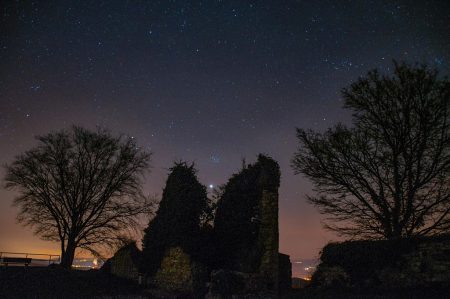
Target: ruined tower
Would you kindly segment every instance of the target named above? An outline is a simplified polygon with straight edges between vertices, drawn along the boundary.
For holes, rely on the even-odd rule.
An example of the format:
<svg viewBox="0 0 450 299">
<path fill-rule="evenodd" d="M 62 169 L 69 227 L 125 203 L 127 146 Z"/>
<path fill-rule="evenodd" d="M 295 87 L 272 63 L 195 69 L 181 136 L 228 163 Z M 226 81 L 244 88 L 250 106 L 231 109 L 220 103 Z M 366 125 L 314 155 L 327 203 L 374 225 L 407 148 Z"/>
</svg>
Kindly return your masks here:
<svg viewBox="0 0 450 299">
<path fill-rule="evenodd" d="M 227 184 L 219 201 L 215 221 L 215 235 L 222 260 L 217 267 L 247 273 L 253 273 L 259 275 L 264 281 L 266 289 L 271 292 L 277 293 L 278 287 L 278 244 L 279 240 L 278 233 L 278 191 L 280 180 L 280 171 L 277 162 L 267 156 L 259 155 L 256 163 L 244 167 L 239 173 L 232 176 Z"/>
</svg>

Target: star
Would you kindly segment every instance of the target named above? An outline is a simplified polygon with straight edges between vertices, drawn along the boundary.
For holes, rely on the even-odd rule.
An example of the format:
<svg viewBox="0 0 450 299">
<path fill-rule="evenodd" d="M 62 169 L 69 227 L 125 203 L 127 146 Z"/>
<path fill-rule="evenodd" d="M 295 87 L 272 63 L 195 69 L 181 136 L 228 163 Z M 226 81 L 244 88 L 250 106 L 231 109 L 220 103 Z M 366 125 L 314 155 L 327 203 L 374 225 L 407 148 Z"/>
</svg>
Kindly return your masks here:
<svg viewBox="0 0 450 299">
<path fill-rule="evenodd" d="M 8 163 L 33 143 L 33 136 L 41 136 L 76 124 L 92 129 L 97 125 L 110 130 L 114 134 L 132 137 L 137 146 L 152 152 L 152 167 L 145 179 L 145 192 L 159 194 L 164 186 L 164 178 L 173 161 L 182 160 L 196 163 L 199 178 L 210 192 L 228 180 L 241 166 L 242 157 L 252 163 L 259 152 L 270 155 L 282 165 L 282 186 L 279 198 L 292 199 L 288 207 L 280 200 L 280 245 L 295 257 L 317 256 L 317 250 L 327 239 L 319 223 L 308 225 L 313 233 L 305 233 L 305 225 L 297 219 L 313 218 L 304 211 L 310 211 L 303 196 L 311 191 L 307 181 L 294 176 L 289 166 L 296 143 L 295 128 L 324 130 L 338 122 L 348 125 L 352 117 L 341 108 L 344 102 L 339 92 L 373 68 L 388 73 L 391 59 L 436 66 L 442 76 L 449 75 L 450 47 L 448 32 L 449 1 L 412 1 L 415 5 L 400 5 L 376 1 L 345 2 L 331 6 L 327 1 L 231 1 L 187 1 L 136 1 L 124 4 L 118 1 L 93 1 L 88 4 L 83 1 L 72 1 L 70 7 L 63 1 L 50 5 L 34 0 L 32 10 L 15 13 L 14 1 L 7 5 L 2 16 L 5 33 L 0 46 L 2 62 L 0 81 L 0 124 L 2 140 L 12 137 L 11 142 L 0 142 L 1 163 Z M 0 189 L 0 198 L 13 202 L 13 196 Z M 0 211 L 0 219 L 15 211 L 7 208 Z M 29 250 L 36 248 L 30 241 Z M 285 236 L 295 231 L 291 239 Z"/>
</svg>

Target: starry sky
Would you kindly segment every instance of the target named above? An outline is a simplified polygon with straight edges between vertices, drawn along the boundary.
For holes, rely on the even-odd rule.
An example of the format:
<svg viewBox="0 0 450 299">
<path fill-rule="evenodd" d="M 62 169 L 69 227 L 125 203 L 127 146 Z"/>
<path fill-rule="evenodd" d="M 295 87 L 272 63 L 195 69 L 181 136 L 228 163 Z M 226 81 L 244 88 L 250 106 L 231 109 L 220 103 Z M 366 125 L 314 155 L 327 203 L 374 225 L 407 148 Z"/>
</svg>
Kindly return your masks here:
<svg viewBox="0 0 450 299">
<path fill-rule="evenodd" d="M 425 62 L 448 75 L 450 56 L 450 1 L 263 1 L 99 1 L 2 1 L 0 6 L 0 164 L 11 162 L 17 154 L 35 146 L 34 136 L 78 124 L 93 129 L 97 126 L 107 127 L 116 134 L 123 133 L 135 137 L 139 145 L 153 152 L 152 171 L 146 178 L 145 191 L 151 194 L 161 194 L 168 171 L 173 161 L 182 159 L 196 163 L 202 183 L 208 186 L 222 184 L 241 167 L 243 158 L 252 163 L 259 152 L 269 154 L 280 163 L 282 178 L 280 193 L 280 250 L 293 258 L 316 258 L 322 246 L 331 240 L 338 240 L 337 236 L 322 229 L 320 215 L 305 202 L 305 194 L 311 192 L 311 186 L 305 178 L 293 174 L 289 161 L 296 149 L 295 127 L 309 128 L 321 131 L 339 122 L 350 123 L 350 114 L 342 108 L 340 90 L 371 69 L 376 68 L 389 73 L 392 59 Z M 28 230 L 15 223 L 16 208 L 11 206 L 14 192 L 0 190 L 0 251 L 58 252 L 58 244 L 41 241 Z"/>
</svg>

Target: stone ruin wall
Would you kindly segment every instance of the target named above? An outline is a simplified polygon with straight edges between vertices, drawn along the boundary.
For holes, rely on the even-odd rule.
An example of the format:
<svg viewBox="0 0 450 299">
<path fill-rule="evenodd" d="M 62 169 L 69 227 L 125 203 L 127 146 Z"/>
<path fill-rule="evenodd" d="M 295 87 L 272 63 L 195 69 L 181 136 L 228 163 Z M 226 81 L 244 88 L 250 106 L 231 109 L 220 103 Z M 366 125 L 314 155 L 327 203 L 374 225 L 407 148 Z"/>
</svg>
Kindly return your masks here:
<svg viewBox="0 0 450 299">
<path fill-rule="evenodd" d="M 279 279 L 278 275 L 279 269 L 279 262 L 278 258 L 279 252 L 279 239 L 278 216 L 278 194 L 264 190 L 263 189 L 261 200 L 261 222 L 258 241 L 260 244 L 262 251 L 259 272 L 267 281 L 268 289 L 278 292 L 278 283 Z"/>
</svg>

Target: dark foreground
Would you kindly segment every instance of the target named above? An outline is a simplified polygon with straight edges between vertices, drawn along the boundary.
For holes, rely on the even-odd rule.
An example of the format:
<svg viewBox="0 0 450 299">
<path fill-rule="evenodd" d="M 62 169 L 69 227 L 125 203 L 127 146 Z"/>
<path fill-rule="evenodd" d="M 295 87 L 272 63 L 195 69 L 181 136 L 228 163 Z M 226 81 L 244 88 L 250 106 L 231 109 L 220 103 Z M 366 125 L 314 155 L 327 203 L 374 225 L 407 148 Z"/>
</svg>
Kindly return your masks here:
<svg viewBox="0 0 450 299">
<path fill-rule="evenodd" d="M 142 290 L 139 286 L 122 279 L 107 275 L 95 270 L 86 271 L 72 270 L 67 270 L 59 268 L 35 267 L 10 267 L 6 268 L 2 267 L 0 271 L 0 298 L 100 298 L 128 298 L 122 295 L 134 295 L 129 298 L 138 298 L 142 294 Z"/>
<path fill-rule="evenodd" d="M 338 290 L 334 289 L 324 290 L 308 288 L 297 290 L 292 290 L 292 293 L 283 298 L 290 299 L 302 298 L 309 299 L 307 298 L 316 299 L 355 299 L 359 298 L 382 299 L 395 299 L 399 298 L 410 299 L 437 299 L 450 298 L 450 288 L 438 287 L 440 288 L 429 287 L 431 288 L 418 288 L 382 290 L 364 289 L 357 290 L 353 289 L 349 290 Z"/>
<path fill-rule="evenodd" d="M 59 268 L 49 268 L 31 267 L 27 269 L 23 267 L 0 268 L 0 298 L 104 298 L 138 299 L 151 298 L 188 298 L 190 297 L 164 293 L 154 290 L 146 290 L 131 282 L 94 270 L 89 271 L 67 270 Z M 381 298 L 446 298 L 450 292 L 450 287 L 431 287 L 430 288 L 389 290 L 321 290 L 309 288 L 294 290 L 283 298 Z"/>
</svg>

